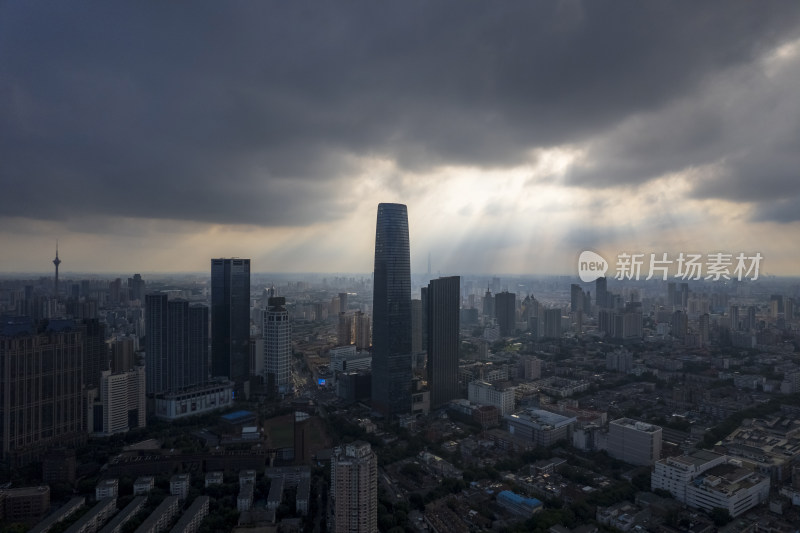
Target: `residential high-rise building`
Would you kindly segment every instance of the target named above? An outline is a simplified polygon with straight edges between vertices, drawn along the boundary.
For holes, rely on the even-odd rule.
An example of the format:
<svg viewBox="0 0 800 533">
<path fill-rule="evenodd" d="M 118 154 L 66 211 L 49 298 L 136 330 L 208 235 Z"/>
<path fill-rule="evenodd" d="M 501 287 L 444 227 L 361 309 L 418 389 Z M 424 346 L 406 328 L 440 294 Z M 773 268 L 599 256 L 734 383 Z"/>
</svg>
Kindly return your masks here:
<svg viewBox="0 0 800 533">
<path fill-rule="evenodd" d="M 539 358 L 532 356 L 526 356 L 523 361 L 524 369 L 524 378 L 528 380 L 537 380 L 541 378 L 541 370 L 542 362 Z"/>
<path fill-rule="evenodd" d="M 144 302 L 146 291 L 146 285 L 140 274 L 136 273 L 132 278 L 128 278 L 127 282 L 128 288 L 128 297 L 130 301 L 137 301 Z"/>
<path fill-rule="evenodd" d="M 52 446 L 76 446 L 85 440 L 84 425 L 84 408 L 82 399 L 84 328 L 71 320 L 50 320 L 45 329 L 39 332 L 31 320 L 11 320 L 0 324 L 0 422 L 0 460 L 6 460 L 13 465 L 24 465 L 39 458 Z"/>
<path fill-rule="evenodd" d="M 237 390 L 241 391 L 243 383 L 249 379 L 250 287 L 250 259 L 211 259 L 211 310 L 212 376 L 217 377 L 225 376 L 235 383 Z"/>
<path fill-rule="evenodd" d="M 378 468 L 376 455 L 372 452 L 370 444 L 360 441 L 353 442 L 336 448 L 331 459 L 331 512 L 332 526 L 331 530 L 335 533 L 373 533 L 378 531 L 377 518 L 377 482 Z"/>
<path fill-rule="evenodd" d="M 375 410 L 387 416 L 411 412 L 411 371 L 412 331 L 411 309 L 410 254 L 407 209 L 405 205 L 382 203 L 378 205 L 374 267 L 373 318 L 372 404 Z"/>
<path fill-rule="evenodd" d="M 360 311 L 357 311 L 354 317 L 355 327 L 355 339 L 356 347 L 360 350 L 364 350 L 370 348 L 371 344 L 371 330 L 370 317 L 366 314 Z"/>
<path fill-rule="evenodd" d="M 340 307 L 340 312 L 347 312 L 348 308 L 348 293 L 346 292 L 342 292 L 338 294 Z"/>
<path fill-rule="evenodd" d="M 688 325 L 688 318 L 686 314 L 679 310 L 677 310 L 672 314 L 671 325 L 671 334 L 675 339 L 683 340 L 686 338 Z"/>
<path fill-rule="evenodd" d="M 495 295 L 495 312 L 501 336 L 509 336 L 514 335 L 516 328 L 516 294 L 505 291 Z"/>
<path fill-rule="evenodd" d="M 494 318 L 495 314 L 495 300 L 488 287 L 483 299 L 483 307 L 482 311 L 485 318 Z"/>
<path fill-rule="evenodd" d="M 756 308 L 753 306 L 749 306 L 747 310 L 747 317 L 748 330 L 754 330 L 757 328 L 756 313 Z"/>
<path fill-rule="evenodd" d="M 147 384 L 147 394 L 156 394 L 177 391 L 202 384 L 208 381 L 208 308 L 202 305 L 192 304 L 183 299 L 169 300 L 167 294 L 149 294 L 145 296 Z"/>
<path fill-rule="evenodd" d="M 428 309 L 427 315 L 428 323 L 427 369 L 431 408 L 436 409 L 459 397 L 458 374 L 460 314 L 460 277 L 452 276 L 433 280 L 429 282 L 427 299 Z"/>
<path fill-rule="evenodd" d="M 338 345 L 342 346 L 354 344 L 354 315 L 350 313 L 340 312 L 338 316 L 337 343 Z"/>
<path fill-rule="evenodd" d="M 561 310 L 557 308 L 544 310 L 544 329 L 543 336 L 546 338 L 551 338 L 556 339 L 561 337 Z"/>
<path fill-rule="evenodd" d="M 264 343 L 264 354 L 265 380 L 268 392 L 287 393 L 291 385 L 291 327 L 284 297 L 270 297 L 268 303 L 268 308 L 264 313 L 263 333 Z"/>
</svg>

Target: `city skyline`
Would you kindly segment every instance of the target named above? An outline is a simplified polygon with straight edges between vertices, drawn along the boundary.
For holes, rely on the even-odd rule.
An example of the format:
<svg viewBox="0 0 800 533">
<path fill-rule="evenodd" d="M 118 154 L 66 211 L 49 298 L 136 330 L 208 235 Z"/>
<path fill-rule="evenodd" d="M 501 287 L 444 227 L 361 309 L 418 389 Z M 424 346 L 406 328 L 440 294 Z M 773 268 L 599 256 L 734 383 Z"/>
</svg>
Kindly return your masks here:
<svg viewBox="0 0 800 533">
<path fill-rule="evenodd" d="M 273 3 L 240 5 L 199 2 L 190 13 L 178 6 L 5 4 L 0 9 L 0 94 L 1 144 L 0 171 L 0 272 L 52 272 L 53 247 L 58 239 L 62 275 L 72 272 L 203 272 L 208 257 L 250 257 L 257 272 L 368 272 L 372 253 L 371 219 L 375 204 L 395 201 L 409 206 L 412 272 L 425 272 L 432 252 L 432 273 L 574 274 L 577 255 L 588 248 L 610 257 L 620 252 L 762 253 L 764 275 L 796 275 L 800 232 L 796 88 L 800 73 L 800 6 L 784 2 L 765 9 L 744 1 L 659 5 L 567 2 L 511 5 L 399 4 L 386 9 Z"/>
</svg>

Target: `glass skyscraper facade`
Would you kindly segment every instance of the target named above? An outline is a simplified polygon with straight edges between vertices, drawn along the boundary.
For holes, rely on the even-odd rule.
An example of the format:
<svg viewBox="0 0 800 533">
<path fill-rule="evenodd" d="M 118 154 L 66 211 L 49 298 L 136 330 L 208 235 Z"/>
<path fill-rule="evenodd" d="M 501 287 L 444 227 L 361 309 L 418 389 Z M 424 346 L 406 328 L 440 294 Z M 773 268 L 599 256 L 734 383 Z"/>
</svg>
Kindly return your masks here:
<svg viewBox="0 0 800 533">
<path fill-rule="evenodd" d="M 410 384 L 412 376 L 411 363 L 412 341 L 410 254 L 407 207 L 402 204 L 381 203 L 378 207 L 375 248 L 373 305 L 373 321 L 372 400 L 373 408 L 386 416 L 408 413 L 411 408 Z"/>
<path fill-rule="evenodd" d="M 147 371 L 146 376 L 148 394 L 158 394 L 177 391 L 206 383 L 208 379 L 208 307 L 190 303 L 181 299 L 169 300 L 167 294 L 161 293 L 146 294 L 146 329 L 147 333 L 146 352 Z"/>
<path fill-rule="evenodd" d="M 211 259 L 211 297 L 212 377 L 228 377 L 240 391 L 241 386 L 249 377 L 250 339 L 250 259 Z"/>
<path fill-rule="evenodd" d="M 453 276 L 431 280 L 427 292 L 428 320 L 427 337 L 428 381 L 431 393 L 430 402 L 432 410 L 440 407 L 459 396 L 458 376 L 460 311 L 460 277 Z"/>
</svg>

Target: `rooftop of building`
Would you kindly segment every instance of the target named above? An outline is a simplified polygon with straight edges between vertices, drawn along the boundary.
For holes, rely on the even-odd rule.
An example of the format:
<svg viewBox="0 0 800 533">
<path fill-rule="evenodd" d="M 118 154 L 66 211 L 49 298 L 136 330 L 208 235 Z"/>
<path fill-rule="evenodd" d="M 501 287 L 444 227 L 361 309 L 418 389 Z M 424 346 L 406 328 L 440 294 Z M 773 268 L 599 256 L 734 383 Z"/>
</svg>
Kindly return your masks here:
<svg viewBox="0 0 800 533">
<path fill-rule="evenodd" d="M 690 454 L 667 458 L 668 461 L 680 463 L 690 466 L 694 466 L 698 468 L 723 456 L 720 454 L 706 450 L 697 450 Z"/>
<path fill-rule="evenodd" d="M 230 423 L 234 423 L 247 420 L 255 416 L 255 412 L 244 410 L 241 410 L 223 415 L 220 417 L 225 421 Z"/>
<path fill-rule="evenodd" d="M 575 421 L 575 417 L 569 417 L 541 409 L 529 408 L 505 417 L 507 419 L 526 423 L 543 427 L 548 426 L 555 428 L 559 428 Z"/>
<path fill-rule="evenodd" d="M 504 490 L 498 494 L 498 498 L 503 498 L 508 500 L 516 504 L 524 504 L 534 506 L 542 506 L 543 504 L 541 501 L 535 498 L 527 498 L 508 490 Z"/>
<path fill-rule="evenodd" d="M 663 429 L 659 426 L 639 421 L 629 418 L 620 418 L 609 423 L 615 425 L 620 426 L 639 431 L 651 433 L 655 433 Z"/>
<path fill-rule="evenodd" d="M 12 488 L 4 489 L 0 489 L 0 494 L 3 494 L 7 497 L 25 497 L 39 495 L 49 492 L 49 486 L 31 486 L 29 487 Z"/>
</svg>

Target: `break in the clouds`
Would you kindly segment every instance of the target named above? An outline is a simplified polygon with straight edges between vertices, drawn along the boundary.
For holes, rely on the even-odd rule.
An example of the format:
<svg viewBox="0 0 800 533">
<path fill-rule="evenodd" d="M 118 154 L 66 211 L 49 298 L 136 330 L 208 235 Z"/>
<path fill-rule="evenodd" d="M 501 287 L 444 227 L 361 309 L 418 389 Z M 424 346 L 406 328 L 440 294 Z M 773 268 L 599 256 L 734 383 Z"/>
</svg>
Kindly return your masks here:
<svg viewBox="0 0 800 533">
<path fill-rule="evenodd" d="M 184 221 L 187 235 L 199 235 L 218 224 L 249 228 L 306 228 L 298 245 L 324 236 L 318 228 L 369 228 L 382 195 L 436 209 L 453 199 L 452 219 L 470 219 L 449 224 L 477 228 L 470 243 L 455 247 L 451 235 L 463 233 L 442 220 L 418 240 L 430 247 L 441 245 L 455 258 L 461 250 L 475 265 L 484 246 L 540 245 L 544 238 L 519 229 L 536 218 L 531 209 L 560 209 L 578 222 L 566 230 L 567 242 L 584 243 L 580 206 L 598 205 L 591 218 L 604 217 L 605 235 L 624 235 L 638 227 L 635 219 L 617 220 L 617 196 L 596 191 L 642 189 L 676 175 L 684 176 L 680 200 L 701 203 L 717 200 L 745 206 L 750 222 L 793 222 L 799 218 L 790 201 L 800 198 L 797 173 L 800 112 L 795 100 L 799 69 L 800 4 L 793 2 L 420 2 L 88 3 L 4 2 L 0 8 L 0 220 L 6 220 L 3 240 L 13 245 L 12 225 L 39 220 L 65 224 L 76 232 L 124 235 L 115 223 L 93 225 L 95 220 L 120 220 L 146 229 L 156 221 Z M 468 198 L 469 188 L 459 187 L 458 168 L 494 181 L 496 191 L 515 190 L 514 198 L 489 191 L 481 197 Z M 569 153 L 558 171 L 536 172 L 544 154 Z M 524 189 L 516 188 L 503 171 L 535 173 Z M 534 190 L 544 185 L 561 187 L 549 192 L 550 203 L 537 202 Z M 450 193 L 444 201 L 424 203 L 428 195 Z M 655 212 L 665 224 L 668 206 L 659 205 Z M 632 217 L 647 207 L 624 208 Z"/>
</svg>

